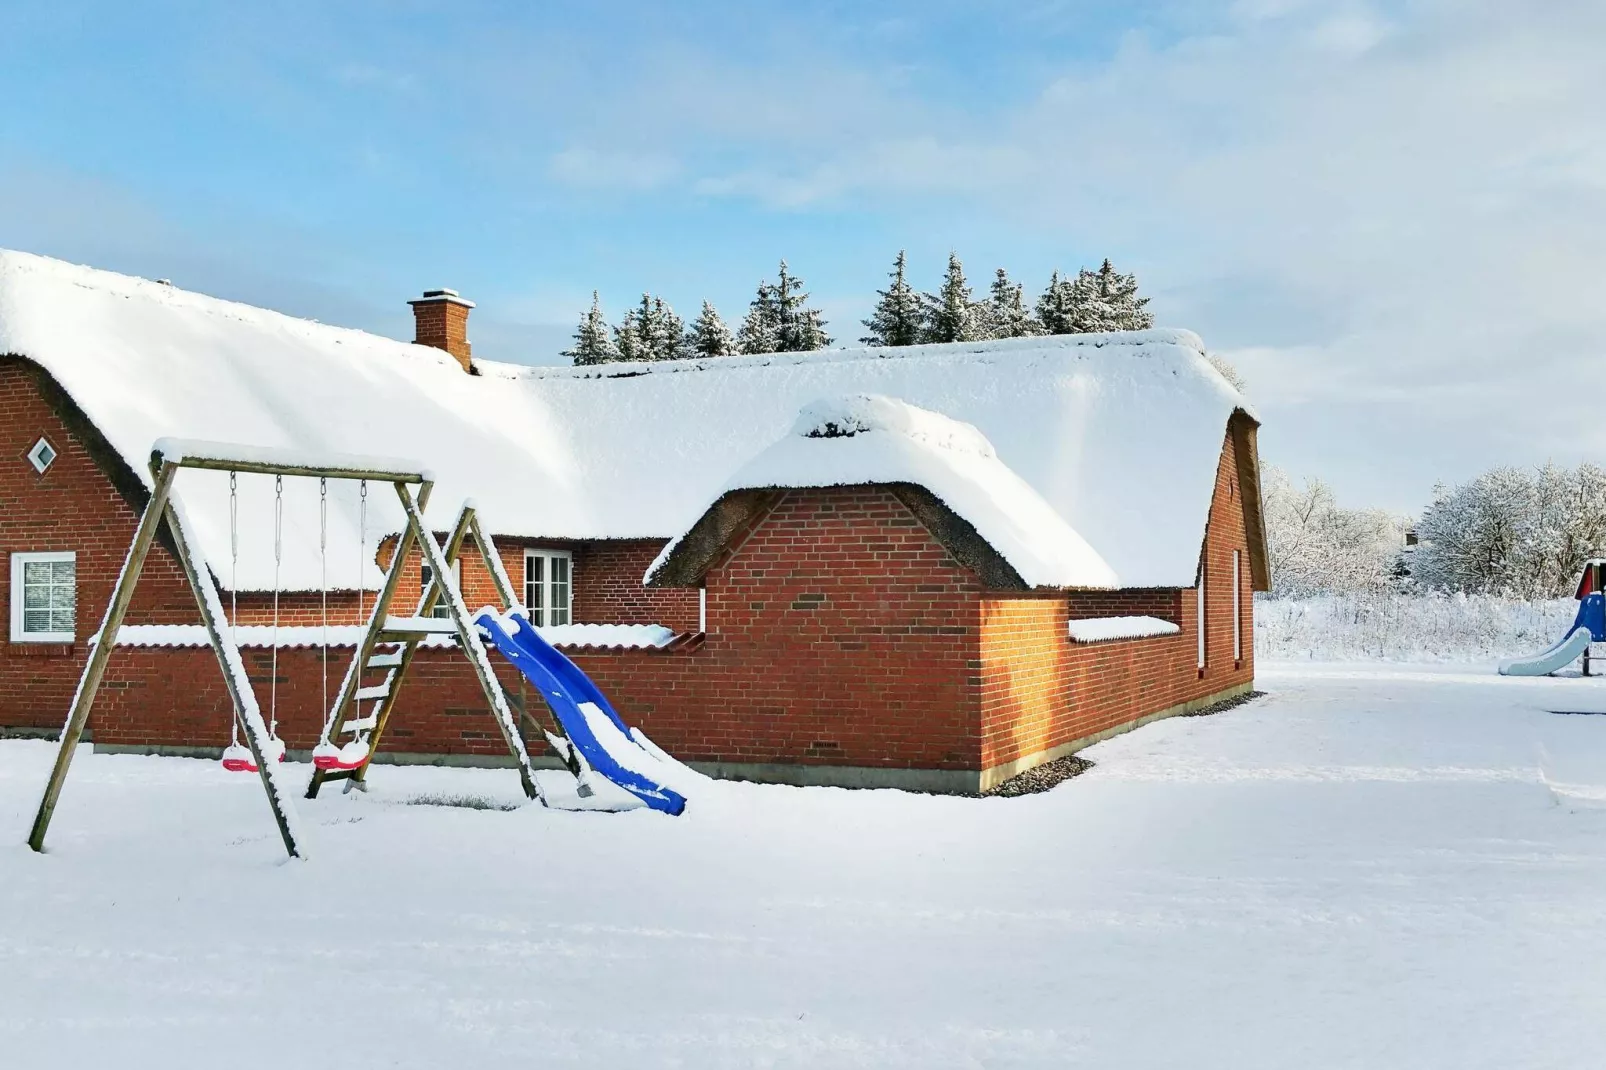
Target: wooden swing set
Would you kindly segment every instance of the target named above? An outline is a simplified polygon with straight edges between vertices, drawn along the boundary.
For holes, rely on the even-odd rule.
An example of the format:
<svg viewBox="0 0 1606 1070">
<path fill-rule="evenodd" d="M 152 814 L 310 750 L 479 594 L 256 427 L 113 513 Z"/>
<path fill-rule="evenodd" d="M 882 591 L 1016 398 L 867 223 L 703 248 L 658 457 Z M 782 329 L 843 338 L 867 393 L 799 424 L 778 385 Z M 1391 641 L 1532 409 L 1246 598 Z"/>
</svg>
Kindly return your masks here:
<svg viewBox="0 0 1606 1070">
<path fill-rule="evenodd" d="M 518 768 L 525 796 L 545 802 L 512 711 L 452 573 L 465 541 L 471 537 L 487 563 L 503 606 L 516 605 L 514 590 L 493 545 L 483 536 L 473 505 L 466 502 L 444 548 L 422 519 L 435 483 L 423 467 L 404 461 L 245 447 L 224 443 L 163 439 L 155 444 L 150 462 L 154 484 L 75 693 L 60 741 L 60 748 L 27 842 L 36 851 L 43 851 L 46 832 L 149 551 L 163 525 L 190 586 L 234 708 L 234 731 L 244 731 L 245 747 L 236 742 L 224 753 L 226 768 L 258 772 L 288 854 L 305 858 L 305 841 L 293 802 L 282 784 L 283 743 L 264 720 L 235 638 L 232 617 L 225 616 L 214 572 L 198 548 L 173 482 L 182 468 L 230 472 L 231 554 L 238 556 L 234 484 L 237 474 L 275 475 L 275 601 L 276 605 L 283 477 L 320 479 L 320 551 L 327 553 L 327 483 L 331 480 L 359 481 L 365 502 L 368 483 L 390 483 L 400 500 L 406 519 L 345 678 L 326 716 L 306 797 L 315 798 L 323 784 L 339 779 L 360 787 L 419 645 L 433 635 L 450 635 L 472 664 L 478 683 Z M 432 574 L 411 616 L 390 615 L 405 563 L 415 542 Z M 346 732 L 354 739 L 342 748 L 331 742 Z M 443 598 L 448 615 L 433 615 Z M 325 629 L 327 634 L 327 587 L 324 583 Z M 275 658 L 278 642 L 275 612 Z"/>
</svg>

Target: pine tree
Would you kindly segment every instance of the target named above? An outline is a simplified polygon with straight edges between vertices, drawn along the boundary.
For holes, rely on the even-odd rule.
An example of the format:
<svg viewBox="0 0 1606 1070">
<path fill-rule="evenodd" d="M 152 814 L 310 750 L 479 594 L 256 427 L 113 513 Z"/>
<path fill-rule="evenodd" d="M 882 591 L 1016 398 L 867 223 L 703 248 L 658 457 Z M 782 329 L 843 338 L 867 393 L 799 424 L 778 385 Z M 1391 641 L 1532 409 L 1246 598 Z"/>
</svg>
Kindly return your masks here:
<svg viewBox="0 0 1606 1070">
<path fill-rule="evenodd" d="M 1097 330 L 1139 330 L 1151 328 L 1154 322 L 1153 314 L 1146 309 L 1149 299 L 1137 297 L 1138 284 L 1134 274 L 1123 274 L 1114 270 L 1110 260 L 1106 257 L 1097 273 L 1089 273 L 1095 286 L 1101 325 Z"/>
<path fill-rule="evenodd" d="M 951 252 L 943 284 L 938 293 L 927 297 L 928 311 L 925 341 L 937 343 L 968 341 L 975 338 L 972 310 L 971 291 L 965 279 L 961 262 L 955 253 Z"/>
<path fill-rule="evenodd" d="M 601 312 L 598 293 L 594 290 L 592 306 L 582 319 L 575 332 L 573 346 L 559 354 L 569 357 L 575 366 L 595 365 L 621 359 L 619 350 L 609 336 L 609 327 Z"/>
<path fill-rule="evenodd" d="M 1051 335 L 1075 333 L 1077 329 L 1073 324 L 1074 302 L 1072 294 L 1074 283 L 1062 278 L 1056 268 L 1049 283 L 1036 305 L 1036 317 L 1044 332 Z"/>
<path fill-rule="evenodd" d="M 1082 268 L 1075 279 L 1068 284 L 1068 315 L 1069 333 L 1094 333 L 1113 329 L 1107 326 L 1112 317 L 1112 311 L 1100 291 L 1098 274 Z"/>
<path fill-rule="evenodd" d="M 906 346 L 918 343 L 924 333 L 925 309 L 920 295 L 909 286 L 906 280 L 906 253 L 900 249 L 890 276 L 892 281 L 887 289 L 878 291 L 878 301 L 871 317 L 862 322 L 869 333 L 860 339 L 864 344 L 882 346 Z"/>
<path fill-rule="evenodd" d="M 803 280 L 788 274 L 788 267 L 784 259 L 780 262 L 778 280 L 773 290 L 777 317 L 777 339 L 780 352 L 803 352 L 824 349 L 833 341 L 826 333 L 822 312 L 808 306 L 809 295 L 803 291 Z"/>
<path fill-rule="evenodd" d="M 639 305 L 627 312 L 621 324 L 614 331 L 614 343 L 619 355 L 616 359 L 626 361 L 651 361 L 677 359 L 691 354 L 683 322 L 670 306 L 660 298 L 643 292 Z"/>
<path fill-rule="evenodd" d="M 756 295 L 738 331 L 738 343 L 741 352 L 745 354 L 775 353 L 779 348 L 778 315 L 773 285 L 765 280 L 759 283 Z"/>
<path fill-rule="evenodd" d="M 651 311 L 650 295 L 643 293 L 640 308 L 634 308 L 626 312 L 620 324 L 614 328 L 614 343 L 619 355 L 617 359 L 623 361 L 644 361 L 652 359 L 649 340 Z"/>
<path fill-rule="evenodd" d="M 1012 282 L 1004 268 L 998 268 L 987 299 L 975 307 L 979 338 L 1012 338 L 1043 334 L 1043 328 L 1024 307 L 1024 285 Z"/>
<path fill-rule="evenodd" d="M 742 352 L 749 353 L 812 351 L 830 346 L 832 340 L 825 332 L 825 323 L 820 310 L 808 307 L 808 297 L 801 280 L 789 274 L 786 262 L 781 260 L 778 281 L 773 284 L 762 280 L 738 335 Z"/>
<path fill-rule="evenodd" d="M 690 333 L 690 348 L 696 357 L 716 357 L 732 355 L 739 351 L 736 339 L 710 302 L 704 300 L 702 310 Z"/>
<path fill-rule="evenodd" d="M 650 344 L 651 360 L 670 360 L 693 356 L 689 340 L 682 320 L 667 303 L 660 298 L 655 297 L 647 336 Z"/>
<path fill-rule="evenodd" d="M 1074 280 L 1061 279 L 1057 270 L 1037 305 L 1037 316 L 1043 327 L 1050 334 L 1083 333 L 1147 329 L 1153 326 L 1153 316 L 1147 309 L 1148 299 L 1136 296 L 1138 286 L 1135 275 L 1119 273 L 1106 258 L 1098 270 L 1081 269 Z"/>
</svg>

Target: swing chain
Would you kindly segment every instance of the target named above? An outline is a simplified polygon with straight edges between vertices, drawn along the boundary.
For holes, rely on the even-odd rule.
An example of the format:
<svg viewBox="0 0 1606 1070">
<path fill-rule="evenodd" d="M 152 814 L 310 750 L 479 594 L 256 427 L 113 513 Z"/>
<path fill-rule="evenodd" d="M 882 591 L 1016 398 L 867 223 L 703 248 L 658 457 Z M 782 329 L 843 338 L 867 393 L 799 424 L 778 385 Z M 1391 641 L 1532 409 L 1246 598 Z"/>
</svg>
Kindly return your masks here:
<svg viewBox="0 0 1606 1070">
<path fill-rule="evenodd" d="M 322 671 L 322 709 L 328 710 L 328 656 L 329 652 L 328 629 L 327 537 L 328 519 L 328 511 L 327 476 L 320 479 L 320 501 L 319 524 L 321 617 L 322 641 L 321 661 Z"/>
<path fill-rule="evenodd" d="M 230 639 L 238 650 L 238 585 L 237 570 L 239 553 L 238 532 L 237 472 L 229 471 L 229 503 L 231 560 L 230 579 Z M 240 713 L 237 709 L 231 720 L 231 747 L 239 747 L 239 727 Z"/>
<path fill-rule="evenodd" d="M 359 482 L 359 555 L 356 585 L 358 619 L 363 620 L 363 577 L 365 569 L 366 547 L 366 524 L 368 489 L 368 483 L 365 478 Z M 362 701 L 356 701 L 355 706 L 358 719 L 362 717 Z"/>
<path fill-rule="evenodd" d="M 277 739 L 277 695 L 280 610 L 280 581 L 282 550 L 283 486 L 283 475 L 275 475 L 274 541 L 274 578 L 273 621 L 270 686 L 270 713 L 269 736 L 273 739 Z"/>
</svg>

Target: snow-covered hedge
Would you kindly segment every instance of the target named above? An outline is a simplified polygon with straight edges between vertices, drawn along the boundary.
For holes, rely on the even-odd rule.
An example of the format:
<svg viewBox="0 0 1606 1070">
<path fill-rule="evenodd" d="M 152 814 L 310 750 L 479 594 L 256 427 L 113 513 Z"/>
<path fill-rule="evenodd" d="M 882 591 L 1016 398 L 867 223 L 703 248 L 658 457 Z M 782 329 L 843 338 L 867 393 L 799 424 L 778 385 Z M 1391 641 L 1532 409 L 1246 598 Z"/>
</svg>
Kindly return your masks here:
<svg viewBox="0 0 1606 1070">
<path fill-rule="evenodd" d="M 1371 594 L 1323 595 L 1301 598 L 1257 597 L 1255 608 L 1255 650 L 1257 658 L 1329 661 L 1376 660 L 1430 662 L 1485 661 L 1537 651 L 1553 644 L 1573 621 L 1578 603 L 1570 598 L 1532 601 L 1483 595 L 1441 594 L 1403 594 L 1387 592 Z"/>
</svg>

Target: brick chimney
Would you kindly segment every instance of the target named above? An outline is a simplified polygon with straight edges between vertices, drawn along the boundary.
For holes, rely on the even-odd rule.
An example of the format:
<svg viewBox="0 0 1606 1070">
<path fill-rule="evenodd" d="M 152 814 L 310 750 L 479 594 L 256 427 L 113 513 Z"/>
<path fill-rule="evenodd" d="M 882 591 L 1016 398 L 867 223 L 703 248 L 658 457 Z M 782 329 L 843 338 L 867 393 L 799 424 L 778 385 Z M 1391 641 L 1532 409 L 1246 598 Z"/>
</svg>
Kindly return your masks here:
<svg viewBox="0 0 1606 1070">
<path fill-rule="evenodd" d="M 447 289 L 426 290 L 422 297 L 409 301 L 415 316 L 415 343 L 445 350 L 458 360 L 465 371 L 472 372 L 471 357 L 471 345 L 467 338 L 466 327 L 470 310 L 475 307 L 473 302 L 461 298 L 455 290 Z"/>
</svg>

